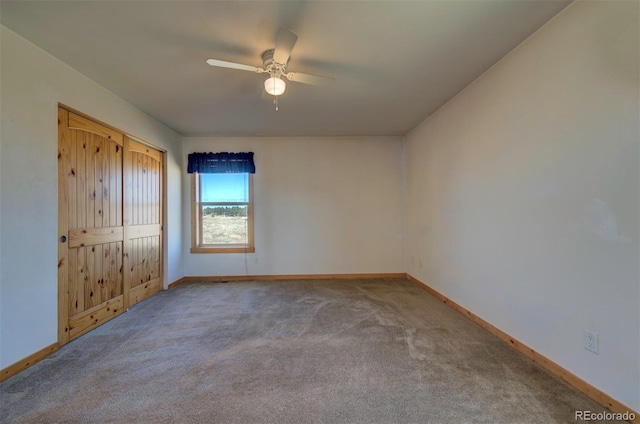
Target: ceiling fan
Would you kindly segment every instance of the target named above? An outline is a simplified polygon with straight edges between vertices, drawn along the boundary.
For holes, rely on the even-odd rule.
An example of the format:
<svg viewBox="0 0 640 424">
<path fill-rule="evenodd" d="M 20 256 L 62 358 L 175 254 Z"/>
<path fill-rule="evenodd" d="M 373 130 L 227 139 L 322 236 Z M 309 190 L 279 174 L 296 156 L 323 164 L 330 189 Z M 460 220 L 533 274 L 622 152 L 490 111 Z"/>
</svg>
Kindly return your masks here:
<svg viewBox="0 0 640 424">
<path fill-rule="evenodd" d="M 269 78 L 264 82 L 265 91 L 269 94 L 277 97 L 283 94 L 286 88 L 286 84 L 282 77 L 286 78 L 290 81 L 319 86 L 325 86 L 333 84 L 333 78 L 319 76 L 297 72 L 287 72 L 287 66 L 291 52 L 297 41 L 297 35 L 288 29 L 280 28 L 276 41 L 275 48 L 267 50 L 262 54 L 263 67 L 259 68 L 254 66 L 219 60 L 217 59 L 208 59 L 207 63 L 212 66 L 242 70 L 258 73 L 269 73 Z"/>
</svg>

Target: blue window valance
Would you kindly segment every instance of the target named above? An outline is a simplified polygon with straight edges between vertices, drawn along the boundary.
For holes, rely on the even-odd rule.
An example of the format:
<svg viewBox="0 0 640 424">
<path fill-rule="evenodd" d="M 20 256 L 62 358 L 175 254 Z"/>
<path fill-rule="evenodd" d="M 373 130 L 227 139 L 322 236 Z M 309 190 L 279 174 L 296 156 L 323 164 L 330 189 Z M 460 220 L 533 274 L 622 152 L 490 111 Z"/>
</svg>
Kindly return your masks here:
<svg viewBox="0 0 640 424">
<path fill-rule="evenodd" d="M 232 153 L 224 152 L 218 153 L 192 153 L 188 155 L 188 173 L 255 173 L 255 166 L 253 158 L 254 154 L 253 152 Z"/>
</svg>

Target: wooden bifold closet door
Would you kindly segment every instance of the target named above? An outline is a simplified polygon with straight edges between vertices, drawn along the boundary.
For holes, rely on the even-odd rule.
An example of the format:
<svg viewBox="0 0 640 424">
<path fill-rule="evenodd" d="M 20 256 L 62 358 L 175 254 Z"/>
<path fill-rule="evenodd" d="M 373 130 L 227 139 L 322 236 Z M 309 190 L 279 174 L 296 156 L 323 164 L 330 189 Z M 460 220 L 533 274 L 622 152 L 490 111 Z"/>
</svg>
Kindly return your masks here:
<svg viewBox="0 0 640 424">
<path fill-rule="evenodd" d="M 59 107 L 58 114 L 58 318 L 58 337 L 60 345 L 66 343 L 120 314 L 130 306 L 162 289 L 162 153 L 129 139 L 126 135 Z"/>
</svg>

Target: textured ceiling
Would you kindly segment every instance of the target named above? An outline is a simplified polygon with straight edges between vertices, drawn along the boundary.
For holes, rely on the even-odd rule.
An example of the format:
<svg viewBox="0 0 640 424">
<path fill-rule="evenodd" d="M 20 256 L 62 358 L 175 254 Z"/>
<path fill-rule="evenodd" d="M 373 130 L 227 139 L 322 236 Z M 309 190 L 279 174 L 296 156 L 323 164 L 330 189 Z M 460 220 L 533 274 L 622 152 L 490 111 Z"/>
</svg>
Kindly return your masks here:
<svg viewBox="0 0 640 424">
<path fill-rule="evenodd" d="M 523 0 L 427 1 L 4 1 L 0 3 L 1 23 L 183 135 L 275 136 L 404 135 L 570 3 L 566 1 Z M 290 59 L 288 70 L 333 77 L 336 83 L 329 87 L 318 87 L 289 82 L 276 112 L 271 99 L 262 94 L 265 74 L 210 67 L 204 62 L 210 58 L 261 66 L 261 52 L 273 47 L 279 27 L 291 28 L 299 37 Z"/>
</svg>

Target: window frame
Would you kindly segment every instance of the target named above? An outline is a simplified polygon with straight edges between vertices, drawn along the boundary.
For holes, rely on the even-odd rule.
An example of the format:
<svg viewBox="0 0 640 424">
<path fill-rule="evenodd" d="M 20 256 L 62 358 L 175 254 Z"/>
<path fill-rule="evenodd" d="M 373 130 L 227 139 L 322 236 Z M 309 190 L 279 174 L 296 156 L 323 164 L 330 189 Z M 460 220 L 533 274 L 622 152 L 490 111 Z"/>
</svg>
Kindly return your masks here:
<svg viewBox="0 0 640 424">
<path fill-rule="evenodd" d="M 253 224 L 254 219 L 253 182 L 253 174 L 248 172 L 248 202 L 225 202 L 225 204 L 235 203 L 244 205 L 247 204 L 247 239 L 248 243 L 234 244 L 210 244 L 206 245 L 202 244 L 202 215 L 201 188 L 201 173 L 191 173 L 191 253 L 254 253 L 255 251 Z"/>
</svg>

